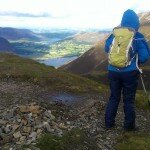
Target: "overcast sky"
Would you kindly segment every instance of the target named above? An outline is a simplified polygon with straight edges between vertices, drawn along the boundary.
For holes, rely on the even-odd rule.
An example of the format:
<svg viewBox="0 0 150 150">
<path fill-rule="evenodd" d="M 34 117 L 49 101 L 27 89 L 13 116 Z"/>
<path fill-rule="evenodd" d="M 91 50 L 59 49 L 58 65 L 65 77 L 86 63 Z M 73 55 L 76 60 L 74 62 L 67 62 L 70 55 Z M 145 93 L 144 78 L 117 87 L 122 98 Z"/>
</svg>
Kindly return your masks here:
<svg viewBox="0 0 150 150">
<path fill-rule="evenodd" d="M 25 28 L 29 27 L 34 28 L 97 28 L 101 29 L 106 28 L 111 28 L 119 24 L 123 13 L 127 9 L 133 9 L 137 13 L 146 11 L 150 11 L 149 8 L 149 0 L 0 0 L 0 26 L 4 26 Z"/>
</svg>

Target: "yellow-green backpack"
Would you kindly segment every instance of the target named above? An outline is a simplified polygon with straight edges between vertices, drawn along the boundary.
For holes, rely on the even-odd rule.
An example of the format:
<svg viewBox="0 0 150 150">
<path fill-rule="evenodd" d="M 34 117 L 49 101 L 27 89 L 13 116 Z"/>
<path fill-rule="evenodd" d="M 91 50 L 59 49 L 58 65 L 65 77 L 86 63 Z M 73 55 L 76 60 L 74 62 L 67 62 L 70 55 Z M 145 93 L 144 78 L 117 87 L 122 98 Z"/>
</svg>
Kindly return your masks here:
<svg viewBox="0 0 150 150">
<path fill-rule="evenodd" d="M 130 28 L 120 27 L 116 27 L 118 28 L 114 28 L 113 33 L 114 37 L 109 53 L 109 63 L 114 66 L 119 68 L 123 68 L 126 67 L 131 64 L 131 60 L 132 60 L 130 57 L 130 50 L 132 50 L 132 42 L 135 34 L 135 30 Z"/>
</svg>

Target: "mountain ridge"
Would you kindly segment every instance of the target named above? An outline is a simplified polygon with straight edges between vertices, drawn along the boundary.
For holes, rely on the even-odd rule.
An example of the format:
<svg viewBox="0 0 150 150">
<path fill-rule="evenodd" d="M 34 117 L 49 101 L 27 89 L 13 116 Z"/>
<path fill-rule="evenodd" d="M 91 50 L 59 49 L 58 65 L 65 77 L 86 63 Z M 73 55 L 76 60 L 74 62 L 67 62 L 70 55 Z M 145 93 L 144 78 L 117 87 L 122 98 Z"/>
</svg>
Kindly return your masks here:
<svg viewBox="0 0 150 150">
<path fill-rule="evenodd" d="M 37 34 L 28 29 L 21 29 L 9 27 L 0 27 L 0 37 L 2 37 L 8 40 L 16 40 L 25 39 L 36 40 L 40 40 L 41 37 Z"/>
</svg>

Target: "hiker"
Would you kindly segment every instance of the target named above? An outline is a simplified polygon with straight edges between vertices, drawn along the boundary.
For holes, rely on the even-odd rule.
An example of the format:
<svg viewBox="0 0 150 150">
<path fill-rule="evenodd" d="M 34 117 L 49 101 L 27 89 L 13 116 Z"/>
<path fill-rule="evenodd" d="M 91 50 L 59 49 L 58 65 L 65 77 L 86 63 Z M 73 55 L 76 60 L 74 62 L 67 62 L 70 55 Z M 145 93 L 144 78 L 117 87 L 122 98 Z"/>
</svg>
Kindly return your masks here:
<svg viewBox="0 0 150 150">
<path fill-rule="evenodd" d="M 129 9 L 129 10 L 125 11 L 123 15 L 120 27 L 118 27 L 114 28 L 113 32 L 108 38 L 106 41 L 105 46 L 105 51 L 109 54 L 108 76 L 110 83 L 110 88 L 111 92 L 109 100 L 106 107 L 105 118 L 105 126 L 108 130 L 109 129 L 115 126 L 115 119 L 117 112 L 118 106 L 122 95 L 124 106 L 124 112 L 125 116 L 124 123 L 124 130 L 129 131 L 135 130 L 136 129 L 135 122 L 135 110 L 134 108 L 135 96 L 138 84 L 138 80 L 140 73 L 140 69 L 139 71 L 138 65 L 144 63 L 149 59 L 150 55 L 148 45 L 142 34 L 138 32 L 140 25 L 139 19 L 137 15 L 134 11 Z"/>
</svg>

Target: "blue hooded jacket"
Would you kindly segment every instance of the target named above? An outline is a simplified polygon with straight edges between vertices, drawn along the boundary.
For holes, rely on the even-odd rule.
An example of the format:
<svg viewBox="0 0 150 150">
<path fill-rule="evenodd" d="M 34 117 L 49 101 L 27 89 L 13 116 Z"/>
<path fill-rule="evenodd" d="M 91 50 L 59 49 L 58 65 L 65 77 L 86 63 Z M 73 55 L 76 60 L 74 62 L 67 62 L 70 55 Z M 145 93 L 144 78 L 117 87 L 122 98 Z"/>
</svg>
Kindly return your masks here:
<svg viewBox="0 0 150 150">
<path fill-rule="evenodd" d="M 140 25 L 139 19 L 137 15 L 134 11 L 129 9 L 130 10 L 125 11 L 123 15 L 121 23 L 121 27 L 127 27 L 135 29 L 137 31 L 134 38 L 132 45 L 134 53 L 130 53 L 131 58 L 134 57 L 135 54 L 138 54 L 138 63 L 144 63 L 149 59 L 150 55 L 150 51 L 147 43 L 144 37 L 141 33 L 138 32 Z M 136 58 L 132 60 L 131 65 L 128 66 L 124 68 L 119 69 L 109 64 L 108 69 L 108 70 L 112 71 L 123 72 L 136 70 L 138 69 L 136 63 Z M 110 47 L 112 43 L 114 37 L 113 34 L 111 34 L 106 41 L 105 46 L 105 52 L 109 53 Z"/>
</svg>

